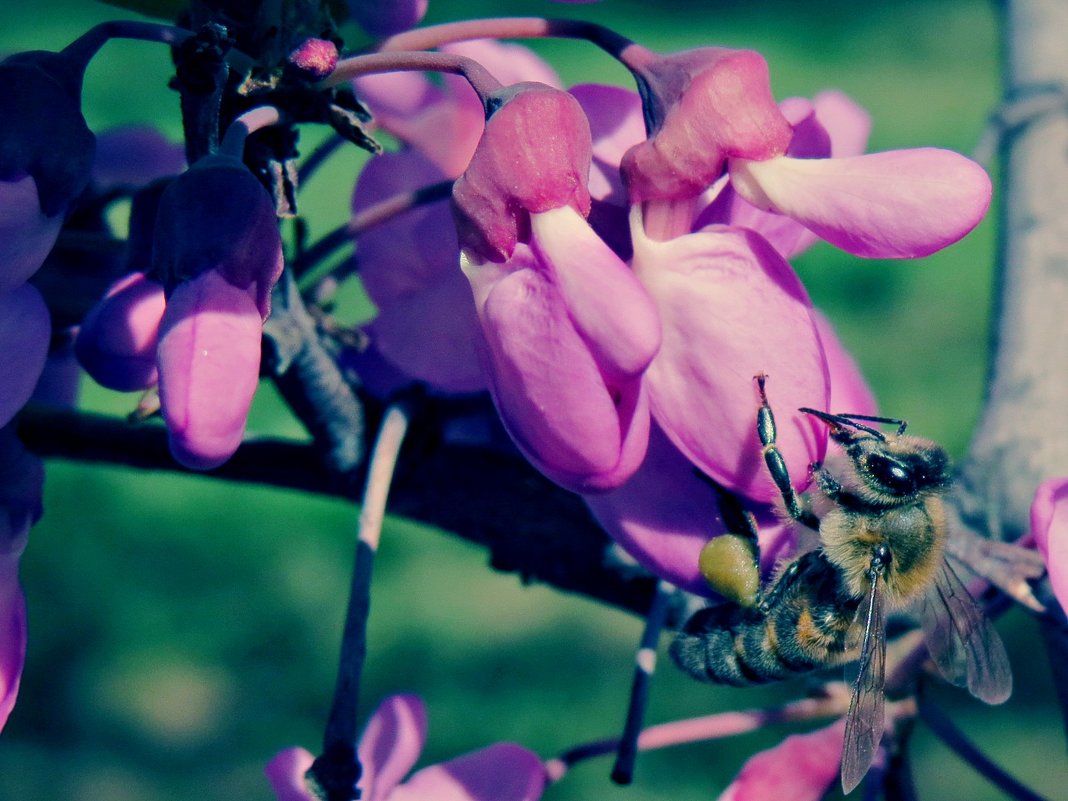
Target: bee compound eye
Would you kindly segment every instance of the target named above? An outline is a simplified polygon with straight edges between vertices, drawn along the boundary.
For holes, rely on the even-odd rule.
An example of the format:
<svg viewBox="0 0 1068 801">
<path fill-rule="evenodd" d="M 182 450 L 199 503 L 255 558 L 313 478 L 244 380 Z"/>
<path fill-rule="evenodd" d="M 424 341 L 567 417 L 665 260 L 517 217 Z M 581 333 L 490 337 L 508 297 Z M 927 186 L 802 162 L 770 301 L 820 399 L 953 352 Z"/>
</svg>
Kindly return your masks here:
<svg viewBox="0 0 1068 801">
<path fill-rule="evenodd" d="M 896 495 L 906 495 L 915 492 L 916 488 L 915 476 L 905 465 L 884 453 L 876 452 L 868 456 L 866 463 L 870 475 L 889 492 Z"/>
</svg>

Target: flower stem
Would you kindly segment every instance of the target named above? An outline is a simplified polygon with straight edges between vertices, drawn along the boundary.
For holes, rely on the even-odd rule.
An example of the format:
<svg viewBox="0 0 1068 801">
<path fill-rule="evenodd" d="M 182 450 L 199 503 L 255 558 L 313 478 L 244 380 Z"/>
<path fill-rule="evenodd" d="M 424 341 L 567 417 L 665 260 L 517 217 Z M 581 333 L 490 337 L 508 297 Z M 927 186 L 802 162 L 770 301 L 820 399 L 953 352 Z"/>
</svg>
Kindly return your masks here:
<svg viewBox="0 0 1068 801">
<path fill-rule="evenodd" d="M 219 153 L 232 156 L 238 159 L 243 159 L 246 139 L 251 134 L 263 128 L 278 124 L 283 121 L 284 116 L 280 110 L 273 106 L 265 105 L 255 107 L 246 111 L 233 120 L 227 128 L 219 148 Z"/>
<path fill-rule="evenodd" d="M 604 26 L 589 21 L 535 17 L 516 17 L 512 18 L 492 18 L 460 21 L 415 29 L 397 34 L 382 41 L 374 48 L 379 52 L 410 50 L 424 50 L 455 42 L 485 38 L 506 39 L 543 38 L 558 38 L 581 39 L 591 42 L 633 71 L 643 66 L 656 56 L 648 49 Z"/>
<path fill-rule="evenodd" d="M 356 56 L 339 61 L 333 73 L 319 84 L 319 88 L 328 88 L 364 75 L 402 71 L 430 71 L 456 74 L 465 78 L 483 102 L 484 108 L 492 92 L 501 89 L 501 84 L 478 62 L 473 59 L 450 53 L 405 52 L 375 53 Z"/>
<path fill-rule="evenodd" d="M 637 740 L 638 751 L 653 750 L 688 743 L 717 739 L 753 731 L 774 723 L 840 716 L 846 713 L 849 703 L 849 696 L 843 685 L 842 692 L 832 693 L 824 697 L 798 700 L 775 708 L 728 712 L 680 720 L 648 727 L 642 731 Z M 553 783 L 562 778 L 572 766 L 587 759 L 615 752 L 620 744 L 620 738 L 610 738 L 577 746 L 546 762 L 545 767 L 548 780 Z"/>
<path fill-rule="evenodd" d="M 919 700 L 919 715 L 932 731 L 948 745 L 955 753 L 1008 796 L 1019 801 L 1046 801 L 1043 797 L 1024 785 L 997 765 L 979 750 L 941 710 L 921 694 Z"/>
<path fill-rule="evenodd" d="M 378 548 L 387 499 L 401 446 L 409 426 L 411 410 L 407 402 L 399 401 L 387 408 L 372 452 L 359 520 L 355 561 L 341 651 L 336 689 L 324 736 L 323 752 L 309 771 L 328 794 L 329 801 L 352 798 L 361 772 L 355 753 L 359 688 L 366 655 L 366 628 L 370 607 L 370 588 L 374 558 Z"/>
</svg>

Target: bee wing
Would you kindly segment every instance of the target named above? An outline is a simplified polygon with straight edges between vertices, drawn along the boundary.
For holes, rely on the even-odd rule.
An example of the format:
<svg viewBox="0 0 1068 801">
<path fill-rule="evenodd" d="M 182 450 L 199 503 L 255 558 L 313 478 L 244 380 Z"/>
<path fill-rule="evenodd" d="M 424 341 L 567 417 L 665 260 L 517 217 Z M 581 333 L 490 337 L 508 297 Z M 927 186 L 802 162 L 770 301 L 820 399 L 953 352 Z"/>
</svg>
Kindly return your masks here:
<svg viewBox="0 0 1068 801">
<path fill-rule="evenodd" d="M 928 651 L 944 678 L 959 686 L 966 686 L 973 696 L 992 704 L 1003 703 L 1011 694 L 1012 676 L 1005 648 L 998 634 L 947 561 L 943 562 L 935 582 L 924 597 L 921 616 Z"/>
<path fill-rule="evenodd" d="M 877 578 L 872 584 L 866 602 L 858 611 L 855 626 L 864 623 L 856 675 L 852 682 L 853 691 L 846 721 L 841 770 L 843 791 L 848 794 L 860 783 L 872 763 L 884 730 L 884 688 L 886 645 L 885 610 L 884 592 L 880 591 L 880 583 Z"/>
</svg>

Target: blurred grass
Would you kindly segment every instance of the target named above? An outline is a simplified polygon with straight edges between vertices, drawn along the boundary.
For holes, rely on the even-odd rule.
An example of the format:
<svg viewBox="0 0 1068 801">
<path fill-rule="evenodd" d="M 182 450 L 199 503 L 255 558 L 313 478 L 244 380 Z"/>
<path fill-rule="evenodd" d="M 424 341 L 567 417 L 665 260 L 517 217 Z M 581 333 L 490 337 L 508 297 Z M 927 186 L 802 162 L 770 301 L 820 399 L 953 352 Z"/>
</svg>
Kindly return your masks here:
<svg viewBox="0 0 1068 801">
<path fill-rule="evenodd" d="M 55 462 L 49 465 L 45 518 L 34 532 L 23 564 L 31 627 L 30 654 L 19 703 L 0 741 L 0 799 L 97 801 L 269 798 L 261 765 L 277 749 L 296 742 L 315 749 L 329 707 L 357 512 L 345 504 L 283 492 L 145 472 Z M 376 568 L 364 712 L 392 691 L 418 691 L 429 703 L 430 729 L 423 765 L 502 739 L 516 739 L 547 757 L 582 741 L 615 734 L 622 722 L 639 622 L 615 611 L 486 570 L 484 552 L 430 529 L 391 519 Z M 768 57 L 776 96 L 809 95 L 833 85 L 848 92 L 873 113 L 873 148 L 936 145 L 969 151 L 998 97 L 996 30 L 991 5 L 980 0 L 846 2 L 676 2 L 656 5 L 618 0 L 591 6 L 433 0 L 430 21 L 499 13 L 587 16 L 662 50 L 713 43 L 758 49 Z M 982 398 L 994 234 L 991 216 L 972 236 L 938 256 L 912 263 L 864 263 L 829 247 L 815 248 L 797 266 L 818 305 L 825 308 L 862 365 L 887 413 L 909 418 L 915 429 L 963 453 Z M 999 623 L 1013 658 L 1017 690 L 1006 706 L 991 710 L 946 687 L 933 690 L 964 729 L 996 759 L 1052 799 L 1062 789 L 1051 766 L 1064 763 L 1063 743 L 1043 656 L 1036 659 L 1036 628 L 1028 616 L 1015 612 Z M 751 752 L 779 741 L 787 726 L 715 743 L 693 745 L 640 756 L 636 785 L 620 789 L 609 783 L 607 758 L 578 766 L 546 799 L 705 799 L 716 797 Z M 175 139 L 181 132 L 175 95 L 165 88 L 170 66 L 166 50 L 143 42 L 107 44 L 86 79 L 87 115 L 95 131 L 123 122 L 150 121 Z M 123 13 L 94 3 L 49 1 L 0 9 L 0 51 L 61 47 L 91 23 Z M 696 685 L 665 664 L 653 688 L 650 721 L 776 703 L 802 693 L 803 682 L 740 691 Z M 919 726 L 911 751 L 923 798 L 983 801 L 1001 797 Z M 359 154 L 350 149 L 311 182 L 302 199 L 315 236 L 346 219 Z M 572 42 L 535 42 L 567 82 L 625 81 L 626 74 L 590 47 Z M 265 390 L 257 399 L 253 431 L 300 435 L 276 398 Z M 133 400 L 86 386 L 87 407 L 122 412 Z"/>
</svg>

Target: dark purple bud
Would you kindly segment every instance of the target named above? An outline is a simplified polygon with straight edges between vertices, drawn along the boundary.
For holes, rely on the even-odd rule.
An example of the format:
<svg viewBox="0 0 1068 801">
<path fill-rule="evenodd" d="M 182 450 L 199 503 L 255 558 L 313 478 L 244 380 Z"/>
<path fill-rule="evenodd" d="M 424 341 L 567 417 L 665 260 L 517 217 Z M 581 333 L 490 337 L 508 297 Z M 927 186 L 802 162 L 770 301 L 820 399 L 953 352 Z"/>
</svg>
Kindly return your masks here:
<svg viewBox="0 0 1068 801">
<path fill-rule="evenodd" d="M 462 249 L 484 260 L 503 262 L 510 257 L 517 243 L 530 241 L 530 214 L 570 206 L 585 217 L 591 208 L 588 182 L 592 153 L 590 126 L 577 100 L 566 92 L 536 83 L 521 83 L 502 90 L 494 100 L 501 103 L 487 120 L 484 132 L 468 167 L 453 188 L 453 205 Z"/>
<path fill-rule="evenodd" d="M 269 315 L 271 289 L 280 276 L 283 265 L 282 247 L 274 205 L 266 189 L 238 159 L 223 155 L 212 155 L 202 159 L 172 182 L 161 197 L 156 220 L 152 254 L 152 269 L 171 293 L 178 284 L 197 277 L 207 270 L 216 270 L 232 285 L 249 292 L 264 319 Z"/>
<path fill-rule="evenodd" d="M 427 11 L 428 0 L 348 0 L 348 8 L 351 15 L 364 30 L 376 37 L 385 37 L 411 28 L 418 24 Z"/>
<path fill-rule="evenodd" d="M 762 161 L 785 153 L 792 136 L 792 128 L 777 106 L 771 92 L 766 61 L 755 51 L 703 48 L 661 57 L 639 71 L 647 123 L 651 133 L 647 140 L 631 148 L 624 156 L 621 166 L 632 202 L 661 198 L 675 199 L 698 195 L 722 174 L 726 158 L 737 157 Z"/>
</svg>

